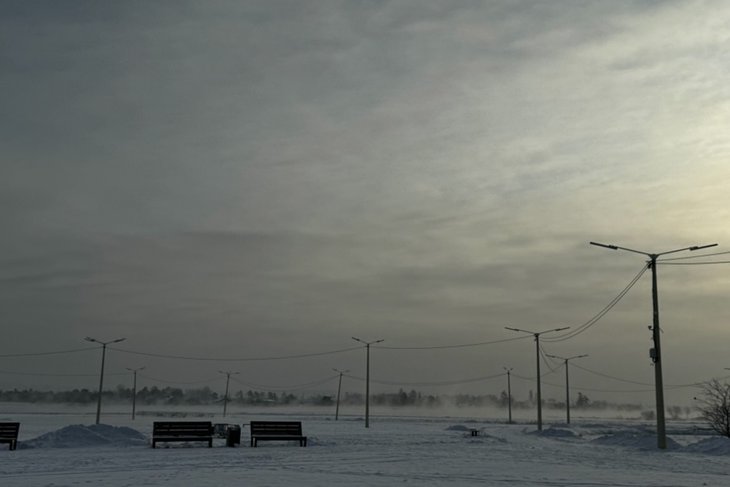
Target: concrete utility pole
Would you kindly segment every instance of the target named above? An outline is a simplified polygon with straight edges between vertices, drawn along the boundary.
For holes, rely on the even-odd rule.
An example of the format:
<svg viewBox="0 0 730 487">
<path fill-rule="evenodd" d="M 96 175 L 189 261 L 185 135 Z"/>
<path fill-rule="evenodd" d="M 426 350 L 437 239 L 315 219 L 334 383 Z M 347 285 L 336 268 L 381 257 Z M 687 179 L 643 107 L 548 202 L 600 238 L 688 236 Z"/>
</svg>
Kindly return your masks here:
<svg viewBox="0 0 730 487">
<path fill-rule="evenodd" d="M 239 372 L 222 371 L 218 371 L 222 374 L 226 375 L 226 387 L 225 389 L 224 400 L 223 417 L 226 417 L 229 388 L 230 376 L 232 375 L 239 374 Z"/>
<path fill-rule="evenodd" d="M 657 425 L 657 443 L 659 449 L 666 449 L 666 436 L 665 415 L 661 353 L 657 277 L 656 265 L 658 256 L 684 251 L 694 251 L 717 246 L 717 243 L 707 245 L 687 247 L 658 253 L 651 253 L 618 246 L 610 244 L 604 244 L 596 242 L 590 242 L 591 245 L 607 248 L 613 250 L 621 250 L 641 254 L 649 257 L 648 264 L 652 271 L 652 290 L 653 318 L 652 335 L 654 346 L 650 351 L 650 356 L 654 364 L 655 376 L 656 411 Z"/>
<path fill-rule="evenodd" d="M 370 345 L 382 342 L 385 340 L 383 339 L 367 342 L 356 337 L 352 337 L 352 339 L 361 343 L 365 344 L 366 348 L 366 384 L 365 423 L 365 427 L 369 429 L 369 385 L 370 381 L 369 377 L 370 373 Z"/>
<path fill-rule="evenodd" d="M 335 368 L 333 368 L 333 370 L 339 373 L 339 377 L 338 388 L 336 406 L 336 413 L 335 420 L 338 420 L 340 401 L 340 397 L 342 378 L 343 374 L 349 372 L 349 370 L 346 370 L 342 371 Z"/>
<path fill-rule="evenodd" d="M 511 383 L 511 374 L 512 368 L 502 367 L 507 372 L 508 398 L 508 424 L 512 424 L 512 406 Z"/>
<path fill-rule="evenodd" d="M 553 355 L 548 354 L 547 356 L 561 360 L 563 360 L 565 365 L 566 387 L 566 423 L 570 425 L 570 399 L 569 376 L 569 360 L 587 357 L 587 354 L 581 355 L 565 358 L 559 356 Z"/>
<path fill-rule="evenodd" d="M 137 372 L 146 368 L 143 366 L 135 369 L 133 368 L 125 368 L 128 370 L 133 372 L 133 380 L 132 403 L 132 420 L 136 419 L 135 418 L 136 404 L 136 392 L 137 376 Z"/>
<path fill-rule="evenodd" d="M 96 418 L 96 424 L 100 423 L 101 404 L 102 400 L 103 380 L 104 376 L 105 356 L 106 348 L 108 344 L 117 343 L 125 340 L 125 338 L 121 338 L 110 341 L 104 342 L 95 339 L 87 336 L 88 337 L 83 338 L 87 341 L 102 344 L 102 356 L 100 377 L 98 397 L 97 405 Z"/>
<path fill-rule="evenodd" d="M 541 389 L 540 358 L 540 352 L 539 339 L 540 335 L 569 329 L 571 327 L 563 327 L 537 332 L 530 331 L 516 328 L 506 327 L 504 328 L 508 330 L 530 334 L 534 336 L 536 345 L 536 360 L 537 372 L 536 376 L 537 384 L 537 423 L 538 431 L 542 431 L 542 412 Z"/>
</svg>

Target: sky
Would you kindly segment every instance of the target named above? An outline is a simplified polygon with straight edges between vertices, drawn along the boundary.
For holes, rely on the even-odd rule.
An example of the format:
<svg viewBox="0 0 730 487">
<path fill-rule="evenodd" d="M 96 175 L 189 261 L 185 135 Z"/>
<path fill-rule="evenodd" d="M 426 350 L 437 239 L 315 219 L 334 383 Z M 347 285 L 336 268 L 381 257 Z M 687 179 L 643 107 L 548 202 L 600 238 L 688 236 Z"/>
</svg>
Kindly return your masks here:
<svg viewBox="0 0 730 487">
<path fill-rule="evenodd" d="M 367 351 L 351 337 L 375 342 L 370 349 L 372 390 L 498 393 L 506 387 L 503 367 L 513 367 L 516 396 L 535 388 L 536 348 L 530 335 L 506 330 L 506 326 L 537 332 L 567 326 L 583 332 L 559 341 L 540 340 L 545 353 L 566 357 L 589 354 L 570 368 L 571 390 L 599 399 L 653 403 L 653 371 L 650 359 L 651 273 L 646 271 L 624 297 L 591 327 L 580 329 L 616 298 L 645 267 L 645 256 L 589 245 L 592 240 L 653 253 L 718 242 L 707 254 L 730 251 L 730 144 L 726 136 L 730 113 L 730 5 L 721 1 L 290 1 L 186 2 L 7 1 L 0 4 L 0 327 L 0 388 L 97 388 L 101 350 L 83 337 L 105 341 L 126 338 L 106 351 L 106 385 L 131 384 L 131 368 L 142 367 L 140 385 L 224 388 L 225 372 L 233 372 L 234 388 L 332 392 L 337 369 L 349 371 L 343 389 L 363 392 Z M 729 268 L 721 264 L 657 266 L 664 373 L 669 402 L 690 403 L 697 390 L 681 386 L 727 374 Z M 563 398 L 564 371 L 559 362 L 542 359 L 546 396 Z M 674 263 L 723 262 L 721 254 Z"/>
</svg>

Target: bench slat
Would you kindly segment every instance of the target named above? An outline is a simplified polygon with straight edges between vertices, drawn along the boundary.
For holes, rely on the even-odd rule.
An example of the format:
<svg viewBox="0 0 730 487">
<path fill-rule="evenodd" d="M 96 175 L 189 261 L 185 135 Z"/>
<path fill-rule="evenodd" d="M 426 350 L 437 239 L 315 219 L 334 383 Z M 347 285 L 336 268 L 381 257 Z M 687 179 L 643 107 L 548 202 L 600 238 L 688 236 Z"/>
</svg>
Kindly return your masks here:
<svg viewBox="0 0 730 487">
<path fill-rule="evenodd" d="M 153 427 L 152 448 L 155 448 L 157 442 L 186 441 L 207 441 L 209 447 L 212 447 L 213 429 L 211 422 L 175 422 L 165 421 L 163 422 L 154 422 Z"/>
<path fill-rule="evenodd" d="M 302 427 L 301 422 L 287 421 L 250 421 L 251 437 L 251 446 L 256 447 L 258 441 L 299 441 L 300 446 L 306 446 L 307 441 L 307 437 L 302 435 Z"/>
<path fill-rule="evenodd" d="M 17 446 L 17 441 L 19 430 L 20 422 L 2 422 L 0 425 L 0 443 L 9 443 L 9 450 L 15 450 Z"/>
</svg>

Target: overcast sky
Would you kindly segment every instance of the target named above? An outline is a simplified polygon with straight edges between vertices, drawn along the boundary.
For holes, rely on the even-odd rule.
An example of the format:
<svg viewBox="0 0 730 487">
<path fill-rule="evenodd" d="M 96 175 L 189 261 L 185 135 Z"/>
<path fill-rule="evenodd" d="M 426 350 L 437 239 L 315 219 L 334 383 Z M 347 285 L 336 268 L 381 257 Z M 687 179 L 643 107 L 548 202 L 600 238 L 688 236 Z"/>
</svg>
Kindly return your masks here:
<svg viewBox="0 0 730 487">
<path fill-rule="evenodd" d="M 130 352 L 205 358 L 263 358 L 336 351 L 359 346 L 351 337 L 386 340 L 371 350 L 372 376 L 375 390 L 419 389 L 440 392 L 498 393 L 506 387 L 504 378 L 432 388 L 418 382 L 449 382 L 500 374 L 507 365 L 522 377 L 535 377 L 535 347 L 532 338 L 474 347 L 410 350 L 393 349 L 480 343 L 521 337 L 505 325 L 535 331 L 584 324 L 611 302 L 645 266 L 641 255 L 589 246 L 591 240 L 652 252 L 718 242 L 713 252 L 730 251 L 730 76 L 730 5 L 723 1 L 264 1 L 236 2 L 73 2 L 7 1 L 0 3 L 0 329 L 0 387 L 97 387 L 100 350 L 41 356 L 6 356 L 87 348 L 86 335 L 103 341 L 126 337 L 107 354 L 107 385 L 131 383 L 125 368 L 146 367 L 141 385 L 223 388 L 222 370 L 239 372 L 235 388 L 288 388 L 332 377 L 334 367 L 365 376 L 365 350 L 270 361 L 173 360 Z M 674 386 L 725 375 L 728 366 L 730 266 L 720 265 L 658 266 L 665 384 Z M 652 405 L 653 370 L 650 365 L 651 279 L 648 271 L 603 319 L 572 339 L 543 344 L 546 352 L 563 356 L 590 354 L 578 364 L 596 372 L 649 385 L 624 382 L 572 368 L 571 389 L 609 400 L 621 392 L 621 398 Z M 668 389 L 669 402 L 689 403 L 695 389 Z M 562 386 L 564 373 L 559 368 L 544 381 Z M 535 383 L 518 379 L 515 393 L 524 395 Z M 351 378 L 342 385 L 359 393 L 364 383 Z M 563 389 L 547 385 L 545 395 L 562 399 Z M 313 389 L 335 390 L 332 380 Z"/>
</svg>

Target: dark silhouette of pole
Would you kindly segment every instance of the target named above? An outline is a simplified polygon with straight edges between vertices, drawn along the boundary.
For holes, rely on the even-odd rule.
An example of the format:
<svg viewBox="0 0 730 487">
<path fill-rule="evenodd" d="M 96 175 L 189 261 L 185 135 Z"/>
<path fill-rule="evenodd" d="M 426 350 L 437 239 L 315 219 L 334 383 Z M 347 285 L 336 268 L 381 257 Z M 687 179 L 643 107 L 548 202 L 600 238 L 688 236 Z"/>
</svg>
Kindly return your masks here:
<svg viewBox="0 0 730 487">
<path fill-rule="evenodd" d="M 587 354 L 575 356 L 567 358 L 562 357 L 548 354 L 547 356 L 561 360 L 563 360 L 565 365 L 566 389 L 566 424 L 570 424 L 570 397 L 569 374 L 569 360 L 587 357 Z"/>
<path fill-rule="evenodd" d="M 335 368 L 333 368 L 333 370 L 339 373 L 339 377 L 338 388 L 336 406 L 336 413 L 335 420 L 338 420 L 340 401 L 340 397 L 342 378 L 343 374 L 349 372 L 349 370 L 346 370 L 342 371 Z"/>
<path fill-rule="evenodd" d="M 367 342 L 356 337 L 351 337 L 356 341 L 365 344 L 366 348 L 366 377 L 365 418 L 365 427 L 369 428 L 369 387 L 370 379 L 369 381 L 370 369 L 370 345 L 382 342 L 385 340 L 383 339 Z"/>
<path fill-rule="evenodd" d="M 84 340 L 91 342 L 98 343 L 102 345 L 102 355 L 99 388 L 97 405 L 96 418 L 96 424 L 100 423 L 101 406 L 102 398 L 103 383 L 105 362 L 105 356 L 106 348 L 108 344 L 117 343 L 125 340 L 125 338 L 121 338 L 106 342 L 103 342 L 93 338 L 87 336 Z"/>
<path fill-rule="evenodd" d="M 512 368 L 502 367 L 507 371 L 508 399 L 508 423 L 511 424 L 512 422 L 512 405 L 511 384 L 511 380 L 510 376 L 513 369 Z"/>
<path fill-rule="evenodd" d="M 136 404 L 136 392 L 137 376 L 137 372 L 146 368 L 143 366 L 135 369 L 131 368 L 125 368 L 128 370 L 133 372 L 133 381 L 132 404 L 132 420 L 136 419 L 135 418 Z"/>
<path fill-rule="evenodd" d="M 226 387 L 225 389 L 224 400 L 223 417 L 226 417 L 229 388 L 230 376 L 233 374 L 238 374 L 239 372 L 222 371 L 218 371 L 222 374 L 226 374 Z"/>
<path fill-rule="evenodd" d="M 540 357 L 539 337 L 543 334 L 565 330 L 571 327 L 563 327 L 537 332 L 530 331 L 516 328 L 506 327 L 506 329 L 519 332 L 530 334 L 534 336 L 536 345 L 536 363 L 537 373 L 536 377 L 537 381 L 537 423 L 538 431 L 542 431 L 542 411 L 541 388 Z"/>
<path fill-rule="evenodd" d="M 648 265 L 652 271 L 652 288 L 653 318 L 652 335 L 654 346 L 650 356 L 654 364 L 655 378 L 656 411 L 657 425 L 657 443 L 659 449 L 666 449 L 666 431 L 662 368 L 660 336 L 659 313 L 656 264 L 659 256 L 684 251 L 694 251 L 717 246 L 717 243 L 707 245 L 687 247 L 658 253 L 651 253 L 618 246 L 610 244 L 604 244 L 596 242 L 590 242 L 591 245 L 607 248 L 613 250 L 621 250 L 641 254 L 649 257 Z"/>
</svg>

